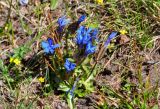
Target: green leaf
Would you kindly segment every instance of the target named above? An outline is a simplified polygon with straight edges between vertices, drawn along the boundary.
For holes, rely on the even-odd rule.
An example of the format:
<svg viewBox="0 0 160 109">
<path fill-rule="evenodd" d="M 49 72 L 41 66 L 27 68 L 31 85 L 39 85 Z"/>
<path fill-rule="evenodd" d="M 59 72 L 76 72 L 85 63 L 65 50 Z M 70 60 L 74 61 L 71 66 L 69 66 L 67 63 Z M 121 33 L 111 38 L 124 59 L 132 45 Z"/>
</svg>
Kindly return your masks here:
<svg viewBox="0 0 160 109">
<path fill-rule="evenodd" d="M 0 68 L 3 72 L 4 67 L 3 64 L 3 62 L 0 58 Z"/>
<path fill-rule="evenodd" d="M 4 64 L 2 60 L 0 60 L 0 70 L 2 70 L 3 74 L 7 74 L 8 73 L 8 69 L 6 65 L 5 67 Z"/>
<path fill-rule="evenodd" d="M 77 97 L 84 97 L 87 93 L 81 89 L 78 89 L 77 91 L 76 89 L 74 93 L 77 95 L 79 96 Z"/>
<path fill-rule="evenodd" d="M 60 90 L 66 92 L 71 89 L 69 87 L 68 85 L 64 83 L 60 83 L 58 90 Z"/>
<path fill-rule="evenodd" d="M 91 81 L 87 83 L 84 83 L 85 87 L 88 92 L 93 92 L 94 91 L 94 87 L 92 82 Z"/>
<path fill-rule="evenodd" d="M 74 62 L 74 59 L 70 58 L 67 59 L 71 62 Z M 73 51 L 72 50 L 72 52 L 73 52 Z"/>
<path fill-rule="evenodd" d="M 79 73 L 83 72 L 81 71 L 83 70 L 79 67 L 81 66 L 77 66 L 74 72 Z"/>
<path fill-rule="evenodd" d="M 0 34 L 1 36 L 3 32 L 3 28 L 1 27 L 0 27 Z"/>
<path fill-rule="evenodd" d="M 51 0 L 51 10 L 53 10 L 57 8 L 58 4 L 58 0 Z"/>
<path fill-rule="evenodd" d="M 89 63 L 90 61 L 90 57 L 86 57 L 82 64 L 83 65 L 85 65 Z"/>
<path fill-rule="evenodd" d="M 148 35 L 143 35 L 142 37 L 138 39 L 139 44 L 144 48 L 144 47 L 151 48 L 153 47 L 153 44 L 152 37 L 151 37 Z"/>
<path fill-rule="evenodd" d="M 151 109 L 158 109 L 158 105 L 153 105 L 155 106 Z"/>
<path fill-rule="evenodd" d="M 83 70 L 87 73 L 85 74 L 89 74 L 90 72 L 90 70 L 88 66 L 86 65 L 84 65 L 82 66 Z"/>
<path fill-rule="evenodd" d="M 10 78 L 8 78 L 9 83 L 10 82 L 14 82 L 14 79 Z"/>
<path fill-rule="evenodd" d="M 22 59 L 31 49 L 27 46 L 25 45 L 22 46 L 14 49 L 14 56 L 12 57 L 16 58 L 14 57 Z"/>
</svg>

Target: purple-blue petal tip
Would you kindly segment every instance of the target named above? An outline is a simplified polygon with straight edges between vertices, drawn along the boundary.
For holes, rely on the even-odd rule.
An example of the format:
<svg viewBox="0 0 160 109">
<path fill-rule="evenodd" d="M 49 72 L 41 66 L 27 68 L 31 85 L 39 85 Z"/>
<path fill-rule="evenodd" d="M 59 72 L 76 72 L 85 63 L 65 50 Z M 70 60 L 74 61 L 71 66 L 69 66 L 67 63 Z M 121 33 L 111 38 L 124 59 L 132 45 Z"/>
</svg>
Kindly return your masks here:
<svg viewBox="0 0 160 109">
<path fill-rule="evenodd" d="M 80 16 L 77 22 L 79 23 L 77 24 L 79 24 L 85 20 L 86 19 L 86 15 L 81 15 L 83 16 Z"/>
</svg>

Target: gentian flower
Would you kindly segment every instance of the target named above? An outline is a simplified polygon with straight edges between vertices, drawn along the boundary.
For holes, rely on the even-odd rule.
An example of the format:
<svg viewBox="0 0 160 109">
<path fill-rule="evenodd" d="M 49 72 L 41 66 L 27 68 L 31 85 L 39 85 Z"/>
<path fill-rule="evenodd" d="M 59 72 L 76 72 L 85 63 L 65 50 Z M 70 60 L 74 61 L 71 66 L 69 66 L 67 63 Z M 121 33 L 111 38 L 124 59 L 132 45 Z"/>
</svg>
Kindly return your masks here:
<svg viewBox="0 0 160 109">
<path fill-rule="evenodd" d="M 53 41 L 51 38 L 48 38 L 47 41 L 43 41 L 42 40 L 41 45 L 43 49 L 46 54 L 53 54 L 55 50 L 55 48 L 57 48 L 61 46 L 59 44 L 55 44 L 54 46 Z"/>
<path fill-rule="evenodd" d="M 108 45 L 112 39 L 116 37 L 119 33 L 116 31 L 114 31 L 110 33 L 107 40 L 104 45 L 105 47 L 108 46 Z"/>
<path fill-rule="evenodd" d="M 19 0 L 19 3 L 23 6 L 27 5 L 28 4 L 28 0 Z"/>
<path fill-rule="evenodd" d="M 77 29 L 77 34 L 85 35 L 84 34 L 86 33 L 86 29 L 85 26 L 80 26 L 78 30 Z"/>
<path fill-rule="evenodd" d="M 67 16 L 63 16 L 59 18 L 57 22 L 59 26 L 58 28 L 58 32 L 62 32 L 65 25 L 66 25 L 71 21 L 65 17 Z"/>
<path fill-rule="evenodd" d="M 93 29 L 92 28 L 88 28 L 87 30 L 86 28 L 86 34 L 90 34 Z"/>
<path fill-rule="evenodd" d="M 90 28 L 87 29 L 89 30 L 86 29 L 83 39 L 83 43 L 82 41 L 83 45 L 84 45 L 88 43 L 90 40 L 91 42 L 91 37 L 90 32 L 93 30 Z"/>
<path fill-rule="evenodd" d="M 85 20 L 86 19 L 86 15 L 81 15 L 83 16 L 80 16 L 77 22 L 79 24 Z"/>
<path fill-rule="evenodd" d="M 53 42 L 52 38 L 48 37 L 50 38 L 47 38 L 48 43 L 50 44 L 48 45 L 54 45 Z"/>
<path fill-rule="evenodd" d="M 77 44 L 80 45 L 81 45 L 83 40 L 83 36 L 80 34 L 78 34 L 76 38 Z"/>
<path fill-rule="evenodd" d="M 83 37 L 85 33 L 86 29 L 84 26 L 79 26 L 81 27 L 77 30 L 77 34 L 76 41 L 78 45 L 81 45 L 83 41 Z"/>
<path fill-rule="evenodd" d="M 87 55 L 94 53 L 96 49 L 96 47 L 95 45 L 94 47 L 90 41 L 86 46 L 85 53 Z"/>
<path fill-rule="evenodd" d="M 118 32 L 116 31 L 114 31 L 110 33 L 108 37 L 110 39 L 112 39 L 118 35 Z"/>
<path fill-rule="evenodd" d="M 74 70 L 76 66 L 76 64 L 71 62 L 67 59 L 66 60 L 66 61 L 64 65 L 65 69 L 66 67 L 67 72 L 70 72 Z"/>
<path fill-rule="evenodd" d="M 78 47 L 82 48 L 86 48 L 84 49 L 85 51 L 85 55 L 91 54 L 95 52 L 96 46 L 94 46 L 92 45 L 93 39 L 97 39 L 98 31 L 97 29 L 87 28 L 83 26 L 79 26 L 81 27 L 77 30 L 77 34 L 76 41 L 78 45 Z"/>
<path fill-rule="evenodd" d="M 90 28 L 88 28 L 88 29 L 83 26 L 79 26 L 81 27 L 77 30 L 77 35 L 76 40 L 78 45 L 80 46 L 85 45 L 90 41 L 91 41 L 91 34 L 89 33 L 93 30 Z"/>
</svg>

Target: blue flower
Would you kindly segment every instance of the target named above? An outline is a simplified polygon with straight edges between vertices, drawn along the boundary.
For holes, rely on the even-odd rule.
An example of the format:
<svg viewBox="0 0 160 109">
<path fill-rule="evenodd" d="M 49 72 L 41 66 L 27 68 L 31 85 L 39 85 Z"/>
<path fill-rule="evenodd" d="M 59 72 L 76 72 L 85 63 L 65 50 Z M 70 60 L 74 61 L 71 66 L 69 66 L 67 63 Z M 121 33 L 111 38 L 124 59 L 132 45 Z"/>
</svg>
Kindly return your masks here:
<svg viewBox="0 0 160 109">
<path fill-rule="evenodd" d="M 85 55 L 91 54 L 95 52 L 96 46 L 94 46 L 92 45 L 93 39 L 96 39 L 97 41 L 98 30 L 97 29 L 87 28 L 84 26 L 80 26 L 80 27 L 77 31 L 76 41 L 78 45 L 78 47 L 82 48 L 86 48 L 81 50 L 85 50 Z"/>
<path fill-rule="evenodd" d="M 80 34 L 78 34 L 76 38 L 77 44 L 80 45 L 81 45 L 83 40 L 83 36 Z"/>
<path fill-rule="evenodd" d="M 84 34 L 86 33 L 86 29 L 85 26 L 80 26 L 78 30 L 77 29 L 77 34 L 85 35 Z"/>
<path fill-rule="evenodd" d="M 92 38 L 97 40 L 98 38 L 97 37 L 98 33 L 98 29 L 94 29 L 91 33 L 91 36 Z"/>
<path fill-rule="evenodd" d="M 94 53 L 96 49 L 96 47 L 95 45 L 94 47 L 90 41 L 86 46 L 85 53 L 87 55 Z"/>
<path fill-rule="evenodd" d="M 46 54 L 53 54 L 55 50 L 55 48 L 57 48 L 61 46 L 59 44 L 55 44 L 54 46 L 53 41 L 51 38 L 48 38 L 47 41 L 43 41 L 42 40 L 41 45 L 43 49 Z"/>
<path fill-rule="evenodd" d="M 19 0 L 19 3 L 23 6 L 27 5 L 28 4 L 28 0 Z"/>
<path fill-rule="evenodd" d="M 81 46 L 86 45 L 90 40 L 91 42 L 91 34 L 89 33 L 93 30 L 90 28 L 88 28 L 88 29 L 83 26 L 79 26 L 81 27 L 77 30 L 77 35 L 76 40 L 78 45 Z"/>
<path fill-rule="evenodd" d="M 85 33 L 85 31 L 86 31 L 84 26 L 79 26 L 81 27 L 77 30 L 77 34 L 76 41 L 78 45 L 81 45 L 83 41 L 83 37 Z"/>
<path fill-rule="evenodd" d="M 91 42 L 91 37 L 90 32 L 93 30 L 90 28 L 89 27 L 87 31 L 87 28 L 83 38 L 83 43 L 82 41 L 83 45 L 84 45 L 88 43 L 90 40 Z"/>
<path fill-rule="evenodd" d="M 108 45 L 112 39 L 116 37 L 118 34 L 118 32 L 116 31 L 114 31 L 110 33 L 107 40 L 104 45 L 105 47 L 108 46 Z"/>
<path fill-rule="evenodd" d="M 116 31 L 114 31 L 110 33 L 108 37 L 110 39 L 112 39 L 118 35 L 118 32 Z"/>
<path fill-rule="evenodd" d="M 50 38 L 47 38 L 48 43 L 50 44 L 48 45 L 54 45 L 53 42 L 52 38 L 48 37 Z"/>
<path fill-rule="evenodd" d="M 63 16 L 59 18 L 57 22 L 59 26 L 58 28 L 58 32 L 62 32 L 64 27 L 65 26 L 71 21 L 65 17 L 67 16 Z"/>
<path fill-rule="evenodd" d="M 75 80 L 71 90 L 68 91 L 72 98 L 73 98 L 75 89 L 78 81 L 79 81 L 79 78 L 76 78 L 76 82 Z"/>
<path fill-rule="evenodd" d="M 64 65 L 65 69 L 66 67 L 67 72 L 70 72 L 74 70 L 76 66 L 76 64 L 71 62 L 67 59 L 66 60 L 66 61 Z"/>
<path fill-rule="evenodd" d="M 86 15 L 81 15 L 83 16 L 80 16 L 77 22 L 79 24 L 85 20 L 86 19 Z"/>
<path fill-rule="evenodd" d="M 88 34 L 86 34 L 83 38 L 82 44 L 85 45 L 90 41 L 91 41 L 91 36 Z"/>
</svg>

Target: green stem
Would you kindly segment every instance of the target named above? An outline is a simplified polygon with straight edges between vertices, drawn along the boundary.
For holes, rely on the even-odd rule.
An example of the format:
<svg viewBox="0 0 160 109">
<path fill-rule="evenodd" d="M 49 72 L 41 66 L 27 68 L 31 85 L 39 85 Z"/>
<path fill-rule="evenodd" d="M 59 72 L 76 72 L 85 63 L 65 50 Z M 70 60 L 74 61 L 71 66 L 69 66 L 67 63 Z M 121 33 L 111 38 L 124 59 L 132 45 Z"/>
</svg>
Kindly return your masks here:
<svg viewBox="0 0 160 109">
<path fill-rule="evenodd" d="M 68 106 L 69 104 L 70 109 L 74 109 L 73 102 L 72 103 L 72 98 L 70 98 L 66 101 L 68 101 Z"/>
<path fill-rule="evenodd" d="M 90 72 L 89 76 L 85 82 L 91 81 L 89 80 L 91 79 L 93 75 L 93 71 L 95 70 L 97 64 L 97 60 L 93 67 L 91 73 Z"/>
</svg>

